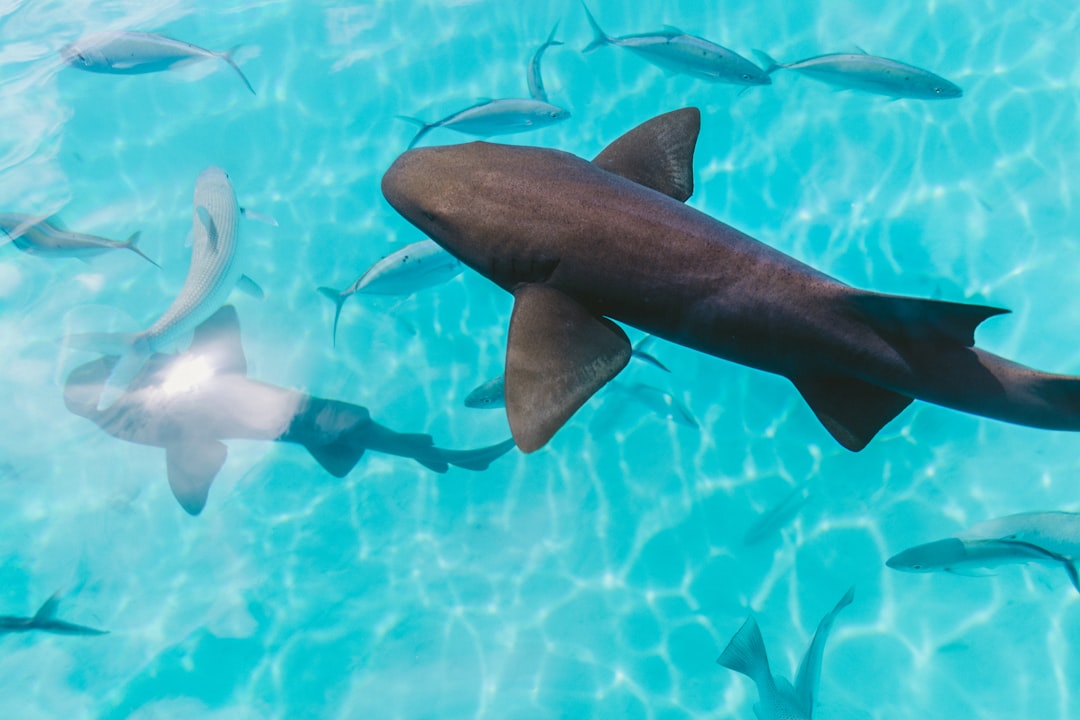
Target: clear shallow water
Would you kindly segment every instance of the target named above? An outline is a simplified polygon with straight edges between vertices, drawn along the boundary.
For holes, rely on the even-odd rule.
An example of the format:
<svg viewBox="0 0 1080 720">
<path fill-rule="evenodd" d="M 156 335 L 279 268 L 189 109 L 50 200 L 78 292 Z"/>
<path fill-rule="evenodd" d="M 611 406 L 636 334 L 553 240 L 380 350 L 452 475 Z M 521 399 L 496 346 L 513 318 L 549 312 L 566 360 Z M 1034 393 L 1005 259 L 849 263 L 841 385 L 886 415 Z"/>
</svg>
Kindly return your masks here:
<svg viewBox="0 0 1080 720">
<path fill-rule="evenodd" d="M 119 239 L 141 229 L 143 249 L 166 268 L 160 273 L 130 254 L 50 262 L 0 247 L 0 498 L 0 613 L 28 615 L 57 588 L 69 589 L 61 617 L 112 631 L 107 637 L 8 636 L 0 641 L 0 714 L 7 717 L 751 718 L 752 683 L 713 663 L 750 608 L 758 615 L 775 672 L 790 677 L 819 619 L 853 583 L 856 602 L 839 617 L 827 649 L 816 718 L 1072 718 L 1078 711 L 1077 596 L 1060 570 L 1006 568 L 992 578 L 897 574 L 882 565 L 889 554 L 992 517 L 1025 510 L 1076 509 L 1077 436 L 1013 427 L 915 403 L 858 456 L 836 447 L 787 382 L 660 342 L 651 349 L 674 373 L 633 366 L 627 378 L 665 385 L 694 411 L 700 431 L 610 407 L 617 397 L 597 396 L 539 454 L 506 456 L 486 472 L 436 475 L 401 459 L 369 454 L 345 481 L 331 479 L 299 446 L 235 441 L 202 516 L 186 517 L 167 488 L 162 450 L 121 443 L 63 407 L 62 378 L 88 356 L 60 349 L 55 340 L 69 330 L 142 327 L 166 307 L 186 275 L 194 177 L 209 163 L 228 169 L 242 205 L 271 214 L 280 225 L 245 224 L 245 270 L 268 291 L 265 301 L 236 297 L 251 377 L 367 406 L 379 422 L 463 448 L 505 438 L 502 414 L 463 408 L 466 393 L 500 371 L 511 298 L 472 273 L 401 303 L 349 300 L 334 351 L 329 342 L 331 307 L 313 288 L 345 285 L 376 259 L 421 236 L 381 200 L 379 178 L 416 131 L 394 115 L 436 118 L 482 97 L 525 96 L 525 61 L 558 19 L 566 47 L 549 50 L 543 69 L 549 96 L 574 114 L 567 123 L 505 140 L 560 148 L 588 157 L 640 120 L 688 104 L 704 111 L 693 205 L 847 282 L 876 290 L 1000 305 L 1015 312 L 979 328 L 979 346 L 1042 369 L 1080 375 L 1080 310 L 1076 306 L 1080 73 L 1075 40 L 1080 14 L 1070 3 L 827 4 L 733 3 L 704 15 L 695 2 L 633 6 L 595 0 L 591 10 L 612 35 L 678 26 L 745 53 L 758 46 L 782 60 L 856 47 L 933 69 L 964 87 L 963 100 L 929 104 L 838 92 L 790 73 L 750 91 L 668 75 L 616 47 L 580 55 L 590 36 L 579 5 L 426 2 L 372 4 L 8 3 L 0 7 L 0 207 L 10 212 L 60 213 L 69 226 Z M 129 79 L 60 69 L 56 51 L 69 40 L 106 26 L 161 31 L 217 51 L 230 48 L 259 93 L 252 98 L 224 63 Z M 809 498 L 793 517 L 749 547 L 742 538 L 762 514 L 804 483 Z M 429 143 L 468 139 L 439 129 Z"/>
</svg>

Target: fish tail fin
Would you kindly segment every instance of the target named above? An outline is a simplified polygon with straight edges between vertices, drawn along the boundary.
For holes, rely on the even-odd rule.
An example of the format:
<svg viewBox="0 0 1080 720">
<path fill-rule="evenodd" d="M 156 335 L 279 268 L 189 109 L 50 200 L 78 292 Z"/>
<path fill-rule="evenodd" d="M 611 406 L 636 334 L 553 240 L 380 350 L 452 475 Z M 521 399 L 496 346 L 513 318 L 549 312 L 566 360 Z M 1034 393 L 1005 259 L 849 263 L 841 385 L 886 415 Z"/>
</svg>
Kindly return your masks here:
<svg viewBox="0 0 1080 720">
<path fill-rule="evenodd" d="M 256 92 L 246 76 L 234 60 L 232 56 L 240 47 L 239 45 L 227 51 L 219 54 L 219 57 L 231 66 L 239 76 L 249 91 L 255 96 Z"/>
<path fill-rule="evenodd" d="M 547 39 L 542 47 L 546 49 L 547 47 L 558 46 L 565 44 L 560 41 L 555 40 L 555 36 L 560 24 L 558 20 L 553 27 Z"/>
<path fill-rule="evenodd" d="M 774 684 L 762 636 L 754 618 L 750 615 L 715 662 L 722 666 L 751 678 L 759 688 L 759 694 L 764 699 L 765 689 Z"/>
<path fill-rule="evenodd" d="M 411 149 L 429 132 L 438 125 L 435 123 L 428 123 L 420 119 L 408 116 L 398 115 L 397 118 L 406 122 L 419 126 L 420 129 L 410 142 L 407 149 Z"/>
<path fill-rule="evenodd" d="M 65 340 L 67 346 L 120 358 L 113 367 L 105 384 L 97 405 L 98 410 L 106 409 L 118 400 L 137 375 L 151 354 L 151 350 L 145 340 L 140 335 L 131 333 L 81 333 L 67 336 Z"/>
<path fill-rule="evenodd" d="M 141 231 L 135 231 L 123 244 L 123 246 L 149 262 L 159 269 L 162 267 L 155 261 L 145 254 L 137 245 L 141 235 Z"/>
<path fill-rule="evenodd" d="M 332 301 L 335 305 L 335 312 L 332 331 L 332 346 L 336 348 L 336 334 L 340 316 L 343 305 L 349 295 L 326 286 L 322 286 L 316 289 L 322 295 Z"/>
<path fill-rule="evenodd" d="M 1078 569 L 1076 563 L 1071 558 L 1066 558 L 1064 562 L 1065 569 L 1071 582 L 1076 590 L 1080 593 L 1080 573 L 1078 573 Z"/>
<path fill-rule="evenodd" d="M 756 58 L 763 67 L 765 74 L 769 75 L 783 67 L 783 66 L 767 53 L 758 49 L 753 49 L 752 52 Z"/>
<path fill-rule="evenodd" d="M 451 465 L 473 471 L 482 471 L 487 469 L 491 463 L 505 454 L 516 446 L 512 438 L 494 445 L 466 450 L 453 450 L 436 448 L 445 461 Z"/>
<path fill-rule="evenodd" d="M 611 44 L 613 39 L 603 31 L 587 6 L 583 0 L 582 1 L 582 6 L 585 12 L 587 19 L 594 34 L 593 40 L 586 46 L 582 50 L 583 53 L 589 53 L 604 45 Z"/>
</svg>

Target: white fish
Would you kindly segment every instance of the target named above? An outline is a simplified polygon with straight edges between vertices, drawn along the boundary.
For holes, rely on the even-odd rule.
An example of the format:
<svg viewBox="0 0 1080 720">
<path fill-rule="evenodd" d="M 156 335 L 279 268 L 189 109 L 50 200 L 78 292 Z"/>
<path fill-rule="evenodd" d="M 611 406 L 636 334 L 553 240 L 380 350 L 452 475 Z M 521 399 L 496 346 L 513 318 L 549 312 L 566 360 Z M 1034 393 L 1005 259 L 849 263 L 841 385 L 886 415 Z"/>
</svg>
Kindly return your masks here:
<svg viewBox="0 0 1080 720">
<path fill-rule="evenodd" d="M 487 99 L 432 123 L 406 116 L 397 116 L 403 120 L 419 125 L 420 129 L 409 144 L 410 150 L 430 131 L 437 128 L 444 128 L 471 135 L 483 137 L 518 133 L 541 128 L 564 120 L 570 117 L 569 111 L 541 100 L 508 98 L 510 99 Z"/>
<path fill-rule="evenodd" d="M 194 329 L 224 304 L 232 290 L 237 286 L 251 294 L 261 298 L 262 290 L 241 272 L 240 261 L 238 223 L 240 213 L 233 187 L 225 170 L 212 166 L 205 169 L 197 178 L 194 196 L 192 261 L 183 287 L 171 306 L 150 326 L 141 332 L 130 334 L 110 334 L 94 333 L 70 336 L 68 342 L 73 346 L 96 351 L 106 355 L 120 356 L 101 395 L 101 408 L 107 407 L 118 398 L 151 354 L 174 351 L 189 338 Z"/>
<path fill-rule="evenodd" d="M 766 65 L 766 72 L 770 74 L 779 69 L 793 70 L 815 79 L 843 89 L 854 89 L 896 98 L 931 99 L 948 99 L 962 97 L 962 89 L 946 79 L 926 70 L 895 60 L 863 53 L 842 53 L 822 55 L 787 64 L 779 63 L 767 54 L 755 49 L 754 54 Z"/>
<path fill-rule="evenodd" d="M 357 293 L 378 295 L 405 296 L 448 281 L 462 272 L 463 266 L 455 257 L 428 238 L 408 245 L 381 259 L 371 266 L 345 290 L 339 291 L 323 285 L 316 290 L 336 304 L 332 335 L 336 346 L 336 332 L 342 307 L 347 298 Z"/>
<path fill-rule="evenodd" d="M 824 647 L 837 614 L 852 602 L 854 589 L 850 588 L 830 612 L 823 617 L 818 626 L 797 673 L 794 686 L 784 678 L 772 674 L 761 634 L 753 615 L 748 618 L 717 660 L 718 664 L 745 675 L 753 680 L 758 690 L 759 702 L 753 707 L 758 720 L 812 720 L 815 696 L 819 683 Z"/>
<path fill-rule="evenodd" d="M 626 395 L 650 410 L 658 417 L 695 429 L 699 428 L 699 424 L 686 406 L 672 394 L 654 386 L 639 382 L 627 383 L 612 381 L 609 385 L 614 389 Z"/>
<path fill-rule="evenodd" d="M 605 45 L 613 45 L 626 48 L 653 64 L 667 70 L 717 82 L 749 86 L 772 84 L 768 74 L 752 62 L 731 50 L 707 40 L 670 27 L 664 31 L 615 37 L 607 35 L 601 28 L 583 1 L 582 4 L 595 37 L 582 51 L 587 53 Z"/>
<path fill-rule="evenodd" d="M 9 213 L 0 215 L 0 230 L 7 235 L 14 246 L 27 254 L 85 259 L 115 249 L 128 249 L 154 265 L 160 267 L 156 262 L 144 254 L 137 246 L 140 232 L 135 232 L 125 241 L 116 241 L 92 235 L 74 232 L 64 229 L 56 218 L 40 219 L 26 214 Z"/>
<path fill-rule="evenodd" d="M 531 58 L 527 73 L 527 82 L 531 98 L 544 102 L 548 102 L 548 97 L 542 81 L 541 62 L 543 54 L 549 47 L 563 45 L 563 43 L 554 39 L 555 34 L 558 28 L 558 23 L 556 23 L 544 44 L 537 49 Z"/>
<path fill-rule="evenodd" d="M 946 572 L 963 575 L 986 574 L 989 569 L 1008 564 L 1036 563 L 1062 566 L 1074 587 L 1080 592 L 1080 574 L 1076 565 L 1080 557 L 1080 513 L 1052 512 L 1021 513 L 994 519 L 976 525 L 955 537 L 947 538 L 909 548 L 886 560 L 887 567 L 907 572 Z"/>
<path fill-rule="evenodd" d="M 60 52 L 64 61 L 72 67 L 91 72 L 110 74 L 143 74 L 168 70 L 179 65 L 205 59 L 221 59 L 234 69 L 251 93 L 255 93 L 253 87 L 229 53 L 218 53 L 155 33 L 127 31 L 112 31 L 99 33 L 83 37 L 63 47 Z"/>
</svg>

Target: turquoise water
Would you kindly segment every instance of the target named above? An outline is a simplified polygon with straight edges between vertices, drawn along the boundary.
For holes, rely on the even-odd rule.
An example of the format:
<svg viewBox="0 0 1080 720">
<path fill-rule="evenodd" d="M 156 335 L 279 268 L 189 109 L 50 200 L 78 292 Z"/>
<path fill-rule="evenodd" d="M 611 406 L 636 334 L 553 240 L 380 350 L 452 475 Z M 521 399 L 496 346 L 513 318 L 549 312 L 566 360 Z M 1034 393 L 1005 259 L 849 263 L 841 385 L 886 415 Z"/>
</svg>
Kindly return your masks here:
<svg viewBox="0 0 1080 720">
<path fill-rule="evenodd" d="M 1073 718 L 1080 712 L 1077 595 L 1060 569 L 1005 567 L 992 577 L 900 574 L 883 567 L 891 554 L 994 517 L 1027 510 L 1077 510 L 1077 436 L 1015 427 L 915 402 L 858 455 L 838 448 L 787 381 L 659 341 L 650 349 L 673 374 L 635 363 L 624 378 L 662 386 L 690 408 L 701 428 L 672 423 L 605 393 L 596 397 L 539 453 L 506 455 L 485 472 L 434 474 L 407 460 L 370 453 L 345 480 L 334 480 L 300 446 L 235 440 L 202 515 L 189 518 L 170 494 L 162 450 L 118 441 L 63 406 L 64 377 L 90 357 L 56 343 L 68 331 L 145 328 L 176 296 L 188 268 L 194 178 L 210 163 L 228 169 L 241 204 L 278 221 L 243 224 L 244 270 L 266 290 L 265 300 L 235 296 L 251 378 L 365 406 L 380 423 L 462 449 L 506 438 L 505 415 L 462 406 L 470 389 L 501 371 L 512 298 L 473 272 L 401 301 L 351 298 L 343 312 L 336 350 L 329 342 L 332 309 L 315 286 L 343 287 L 379 257 L 423 237 L 382 200 L 379 179 L 416 130 L 395 115 L 436 119 L 485 97 L 526 97 L 525 62 L 558 20 L 564 46 L 547 51 L 543 75 L 551 100 L 573 112 L 568 122 L 499 140 L 557 148 L 590 158 L 629 127 L 667 110 L 694 104 L 704 113 L 692 205 L 848 283 L 876 290 L 1011 308 L 978 330 L 979 346 L 1048 372 L 1080 373 L 1080 305 L 1073 301 L 1080 259 L 1080 51 L 1076 3 L 726 3 L 703 12 L 699 3 L 590 3 L 607 32 L 620 35 L 677 26 L 747 54 L 760 47 L 783 61 L 857 47 L 934 70 L 963 87 L 963 99 L 933 103 L 840 92 L 789 72 L 749 91 L 665 73 L 618 47 L 580 54 L 591 35 L 579 4 L 401 0 L 391 3 L 14 2 L 0 5 L 0 211 L 61 216 L 70 227 L 119 239 L 141 229 L 141 246 L 164 271 L 120 251 L 83 263 L 0 250 L 0 614 L 29 615 L 54 591 L 65 590 L 61 618 L 111 631 L 101 638 L 29 634 L 0 637 L 0 716 L 16 718 L 750 718 L 757 695 L 752 683 L 713 662 L 751 609 L 759 621 L 775 672 L 791 678 L 819 619 L 853 583 L 856 601 L 839 616 L 827 648 L 815 718 Z M 229 49 L 258 92 L 253 97 L 223 62 L 133 77 L 84 73 L 59 65 L 60 46 L 104 27 L 157 31 L 215 50 Z M 808 499 L 749 545 L 743 539 L 763 514 L 801 486 Z M 461 142 L 469 137 L 435 129 L 426 144 Z"/>
</svg>

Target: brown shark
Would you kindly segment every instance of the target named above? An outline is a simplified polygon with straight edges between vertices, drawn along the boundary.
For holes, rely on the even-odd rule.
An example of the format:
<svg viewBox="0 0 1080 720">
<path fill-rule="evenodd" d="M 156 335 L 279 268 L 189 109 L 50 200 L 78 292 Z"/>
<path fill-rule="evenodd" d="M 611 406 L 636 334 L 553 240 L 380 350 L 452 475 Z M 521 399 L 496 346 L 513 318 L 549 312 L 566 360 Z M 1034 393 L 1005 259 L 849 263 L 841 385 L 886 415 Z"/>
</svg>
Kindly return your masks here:
<svg viewBox="0 0 1080 720">
<path fill-rule="evenodd" d="M 455 256 L 514 295 L 507 350 L 505 392 L 507 414 L 514 439 L 524 452 L 537 450 L 591 395 L 625 367 L 632 347 L 613 319 L 684 346 L 790 379 L 835 440 L 857 452 L 914 399 L 1012 423 L 1049 429 L 1080 430 L 1080 379 L 1035 371 L 974 347 L 974 330 L 983 320 L 1008 311 L 997 308 L 874 293 L 848 286 L 683 203 L 693 192 L 692 161 L 701 120 L 697 109 L 686 108 L 656 117 L 619 138 L 591 161 L 555 150 L 482 143 L 416 149 L 399 156 L 382 180 L 383 195 L 401 214 Z"/>
</svg>

